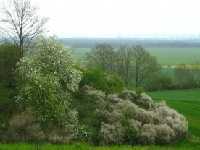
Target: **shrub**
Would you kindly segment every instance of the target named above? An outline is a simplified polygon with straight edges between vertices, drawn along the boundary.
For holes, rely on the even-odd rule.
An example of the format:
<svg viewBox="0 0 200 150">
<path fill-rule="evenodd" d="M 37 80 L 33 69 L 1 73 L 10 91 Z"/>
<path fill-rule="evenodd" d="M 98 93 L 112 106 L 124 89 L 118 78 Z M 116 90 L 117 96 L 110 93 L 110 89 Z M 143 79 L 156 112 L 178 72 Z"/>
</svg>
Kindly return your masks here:
<svg viewBox="0 0 200 150">
<path fill-rule="evenodd" d="M 41 125 L 37 120 L 35 116 L 30 109 L 28 110 L 23 111 L 25 112 L 18 113 L 14 115 L 10 118 L 9 123 L 7 130 L 3 132 L 4 136 L 0 136 L 1 140 L 4 140 L 8 142 L 15 141 L 13 142 L 19 141 L 30 142 L 28 141 L 34 142 L 38 141 L 39 142 L 45 141 L 53 143 L 68 143 L 72 141 L 77 138 L 77 131 L 78 121 L 77 119 L 70 122 L 64 127 L 66 128 L 55 126 L 52 123 L 50 129 L 46 129 L 44 130 L 41 126 Z M 71 111 L 68 117 L 74 118 L 78 118 L 77 116 L 77 112 L 75 111 Z M 69 119 L 67 120 L 71 120 L 73 119 Z"/>
<path fill-rule="evenodd" d="M 151 91 L 160 90 L 173 89 L 175 88 L 175 84 L 173 80 L 173 75 L 169 74 L 171 75 L 165 75 L 165 74 L 161 72 L 162 73 L 158 74 L 151 79 L 146 82 L 144 86 L 146 90 Z"/>
<path fill-rule="evenodd" d="M 142 144 L 155 144 L 156 132 L 156 131 L 153 125 L 151 124 L 144 124 L 141 129 L 141 132 L 139 136 L 139 142 Z"/>
<path fill-rule="evenodd" d="M 196 80 L 195 76 L 199 76 L 199 69 L 195 70 L 195 68 L 188 68 L 187 65 L 183 64 L 184 65 L 180 65 L 176 67 L 174 72 L 175 76 L 175 83 L 177 87 L 177 88 L 182 89 L 187 89 L 199 87 L 198 82 L 198 77 Z"/>
<path fill-rule="evenodd" d="M 188 124 L 186 118 L 182 115 L 178 113 L 174 110 L 168 107 L 165 102 L 160 102 L 162 103 L 158 104 L 156 108 L 155 109 L 155 110 L 159 116 L 159 117 L 162 122 L 162 123 L 166 124 L 173 129 L 176 137 L 180 137 L 181 138 L 185 136 L 187 132 L 188 126 Z M 164 119 L 161 119 L 162 118 Z"/>
<path fill-rule="evenodd" d="M 171 128 L 166 124 L 159 124 L 161 125 L 157 125 L 155 129 L 156 129 L 156 134 L 157 132 L 156 138 L 156 142 L 160 144 L 164 144 L 173 142 L 174 138 L 175 138 L 175 134 L 173 129 Z"/>
<path fill-rule="evenodd" d="M 9 125 L 7 131 L 8 132 L 3 134 L 6 134 L 8 142 L 9 141 L 31 141 L 29 140 L 34 141 L 32 140 L 36 141 L 43 140 L 45 139 L 45 135 L 41 128 L 39 123 L 36 120 L 36 119 L 31 111 L 32 110 L 25 110 L 24 112 L 18 113 L 12 116 L 9 121 Z"/>
<path fill-rule="evenodd" d="M 67 126 L 76 120 L 76 118 L 74 118 L 70 115 L 73 110 L 71 108 L 71 96 L 78 88 L 79 83 L 81 79 L 81 71 L 77 70 L 71 56 L 67 50 L 61 45 L 54 40 L 51 38 L 47 40 L 43 39 L 35 45 L 37 50 L 36 52 L 26 56 L 21 59 L 17 66 L 17 80 L 19 93 L 16 100 L 19 105 L 26 108 L 28 107 L 31 108 L 34 114 L 40 122 L 43 128 L 44 129 L 48 129 L 52 123 L 55 126 L 63 127 Z"/>
<path fill-rule="evenodd" d="M 80 83 L 80 87 L 83 87 L 84 85 L 88 85 L 93 87 L 99 90 L 101 90 L 105 92 L 106 93 L 112 93 L 121 92 L 123 89 L 124 85 L 121 79 L 116 75 L 109 73 L 107 73 L 99 69 L 90 69 L 85 71 L 82 79 Z"/>
<path fill-rule="evenodd" d="M 5 83 L 8 86 L 13 86 L 15 85 L 14 78 L 14 72 L 16 65 L 20 58 L 20 51 L 18 47 L 13 44 L 9 43 L 2 43 L 4 44 L 0 44 L 0 78 L 1 82 Z"/>
<path fill-rule="evenodd" d="M 138 94 L 134 91 L 127 90 L 123 90 L 125 91 L 122 91 L 119 95 L 120 98 L 124 99 L 128 99 L 134 101 L 136 99 L 137 99 Z"/>
<path fill-rule="evenodd" d="M 177 140 L 183 139 L 187 135 L 188 126 L 187 121 L 184 116 L 178 113 L 174 110 L 170 108 L 163 102 L 159 103 L 155 103 L 147 94 L 143 93 L 138 95 L 133 91 L 123 91 L 120 95 L 115 94 L 107 95 L 107 96 L 102 92 L 90 88 L 86 88 L 86 90 L 81 92 L 85 93 L 81 100 L 85 102 L 86 99 L 90 99 L 90 101 L 94 102 L 93 105 L 87 105 L 88 110 L 90 113 L 90 119 L 84 117 L 85 112 L 78 110 L 81 114 L 82 120 L 86 121 L 80 122 L 88 126 L 88 129 L 92 129 L 90 134 L 88 135 L 93 143 L 105 145 L 110 144 L 164 144 L 171 143 Z"/>
<path fill-rule="evenodd" d="M 136 90 L 137 95 L 140 95 L 144 92 L 144 88 L 142 87 L 137 87 Z"/>
<path fill-rule="evenodd" d="M 100 144 L 106 145 L 111 144 L 122 144 L 124 135 L 125 134 L 124 131 L 123 127 L 120 123 L 116 122 L 118 123 L 110 124 L 102 123 L 101 126 L 100 132 L 101 140 Z"/>
<path fill-rule="evenodd" d="M 98 144 L 99 140 L 99 132 L 102 119 L 102 109 L 105 109 L 105 97 L 106 97 L 104 92 L 96 90 L 90 87 L 86 86 L 84 86 L 78 94 L 73 102 L 74 102 L 74 107 L 76 107 L 78 111 L 79 116 L 79 120 L 85 127 L 85 131 L 87 135 L 88 141 Z"/>
<path fill-rule="evenodd" d="M 137 98 L 135 102 L 133 101 L 135 103 L 141 107 L 147 109 L 151 109 L 154 105 L 154 103 L 150 96 L 146 95 L 148 94 L 143 93 L 139 95 L 141 96 L 138 97 L 138 100 Z"/>
</svg>

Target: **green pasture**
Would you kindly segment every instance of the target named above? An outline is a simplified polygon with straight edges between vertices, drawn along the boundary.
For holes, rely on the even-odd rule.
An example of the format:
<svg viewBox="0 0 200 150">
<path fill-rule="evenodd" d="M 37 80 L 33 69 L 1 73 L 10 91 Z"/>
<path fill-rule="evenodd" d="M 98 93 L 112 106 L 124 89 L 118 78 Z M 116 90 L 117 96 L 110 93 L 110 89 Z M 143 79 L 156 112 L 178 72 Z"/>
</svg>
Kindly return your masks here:
<svg viewBox="0 0 200 150">
<path fill-rule="evenodd" d="M 196 47 L 148 47 L 146 48 L 151 54 L 152 55 L 157 57 L 159 63 L 163 65 L 169 65 L 186 64 L 196 64 L 196 63 L 200 64 L 200 48 Z M 73 48 L 72 50 L 72 54 L 76 57 L 74 58 L 78 58 L 82 61 L 84 58 L 87 52 L 88 52 L 92 49 L 88 48 Z"/>
</svg>

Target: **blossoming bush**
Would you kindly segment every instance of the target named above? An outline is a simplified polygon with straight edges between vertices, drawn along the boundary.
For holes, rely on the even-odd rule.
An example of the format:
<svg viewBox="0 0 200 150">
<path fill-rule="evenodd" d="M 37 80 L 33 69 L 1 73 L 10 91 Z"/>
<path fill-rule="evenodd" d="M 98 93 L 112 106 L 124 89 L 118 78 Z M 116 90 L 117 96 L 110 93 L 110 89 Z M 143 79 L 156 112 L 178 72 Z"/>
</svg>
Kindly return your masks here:
<svg viewBox="0 0 200 150">
<path fill-rule="evenodd" d="M 8 128 L 9 130 L 5 133 L 4 134 L 8 139 L 6 140 L 11 141 L 33 141 L 31 140 L 37 141 L 41 141 L 45 140 L 45 135 L 41 128 L 39 123 L 36 120 L 36 119 L 33 114 L 30 110 L 25 110 L 24 112 L 18 113 L 17 113 L 13 116 L 12 117 L 9 122 Z M 5 141 L 5 138 L 4 139 Z"/>
<path fill-rule="evenodd" d="M 159 103 L 155 103 L 151 98 L 151 97 L 144 93 L 138 95 L 133 91 L 125 91 L 119 94 L 114 94 L 106 96 L 104 93 L 90 88 L 86 88 L 86 91 L 81 92 L 85 93 L 81 100 L 83 101 L 88 100 L 94 102 L 94 105 L 88 105 L 87 110 L 91 113 L 89 122 L 87 122 L 89 118 L 82 118 L 83 122 L 88 126 L 88 129 L 91 129 L 96 132 L 94 137 L 94 132 L 91 133 L 92 138 L 88 138 L 93 142 L 104 145 L 113 144 L 164 144 L 171 143 L 178 140 L 182 139 L 186 136 L 188 128 L 187 121 L 184 116 L 178 113 L 174 110 L 170 108 L 163 102 Z M 88 123 L 91 122 L 96 122 L 96 124 L 92 124 Z M 80 113 L 84 116 L 84 110 Z M 92 130 L 87 130 L 89 132 Z M 87 135 L 90 136 L 90 134 Z"/>
<path fill-rule="evenodd" d="M 70 129 L 74 129 L 74 127 L 77 123 L 77 115 L 76 111 L 71 109 L 71 96 L 78 88 L 79 83 L 81 79 L 81 71 L 77 70 L 71 56 L 68 51 L 61 45 L 52 38 L 48 39 L 43 39 L 38 42 L 35 47 L 35 51 L 29 55 L 23 57 L 17 65 L 17 77 L 18 89 L 19 93 L 17 97 L 17 102 L 21 108 L 30 108 L 34 114 L 38 122 L 40 122 L 41 127 L 45 130 L 55 126 L 60 127 L 70 127 Z"/>
</svg>

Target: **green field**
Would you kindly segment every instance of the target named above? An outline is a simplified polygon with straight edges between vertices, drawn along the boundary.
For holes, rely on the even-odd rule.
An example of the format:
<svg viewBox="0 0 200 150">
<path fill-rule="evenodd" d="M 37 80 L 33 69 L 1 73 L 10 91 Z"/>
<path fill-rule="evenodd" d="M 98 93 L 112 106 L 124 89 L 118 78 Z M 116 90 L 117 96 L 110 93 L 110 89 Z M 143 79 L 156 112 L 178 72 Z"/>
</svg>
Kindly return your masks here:
<svg viewBox="0 0 200 150">
<path fill-rule="evenodd" d="M 174 47 L 176 48 L 168 47 L 162 47 L 158 48 L 147 48 L 148 51 L 153 55 L 157 57 L 159 63 L 163 65 L 168 65 L 185 64 L 189 64 L 200 63 L 200 48 L 192 47 Z"/>
<path fill-rule="evenodd" d="M 150 48 L 146 48 L 151 54 L 152 55 L 157 57 L 159 63 L 163 65 L 168 65 L 185 64 L 194 64 L 196 63 L 200 64 L 200 48 L 194 47 L 185 47 L 187 48 L 181 47 L 153 47 L 148 47 Z M 75 57 L 81 59 L 82 61 L 86 53 L 90 51 L 90 48 L 74 48 L 73 50 L 72 48 L 72 53 Z"/>
<path fill-rule="evenodd" d="M 200 149 L 200 89 L 193 89 L 189 90 L 182 90 L 164 91 L 160 91 L 148 93 L 157 101 L 164 100 L 166 100 L 167 104 L 174 108 L 178 111 L 186 116 L 189 122 L 189 136 L 186 140 L 174 145 L 152 146 L 133 146 L 135 147 L 127 146 L 119 146 L 101 147 L 97 147 L 91 146 L 84 144 L 62 145 L 56 145 L 44 144 L 38 147 L 36 145 L 32 144 L 1 144 L 0 146 L 0 150 L 196 150 Z M 2 97 L 6 97 L 6 95 L 1 95 Z"/>
</svg>

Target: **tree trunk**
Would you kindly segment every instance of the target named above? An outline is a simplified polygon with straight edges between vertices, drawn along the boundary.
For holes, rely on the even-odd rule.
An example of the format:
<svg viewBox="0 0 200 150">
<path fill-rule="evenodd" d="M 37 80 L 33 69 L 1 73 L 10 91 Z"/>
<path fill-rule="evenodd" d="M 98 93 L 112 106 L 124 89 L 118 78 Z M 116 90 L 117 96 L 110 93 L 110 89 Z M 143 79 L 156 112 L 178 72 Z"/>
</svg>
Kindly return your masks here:
<svg viewBox="0 0 200 150">
<path fill-rule="evenodd" d="M 19 44 L 20 48 L 20 57 L 23 57 L 24 53 L 23 55 L 23 45 L 24 47 L 23 43 L 24 45 L 23 40 L 23 34 L 22 25 L 20 28 L 20 33 L 19 37 L 20 41 L 19 40 L 20 44 L 19 42 L 20 46 Z"/>
<path fill-rule="evenodd" d="M 135 87 L 137 88 L 138 87 L 139 75 L 139 70 L 138 66 L 139 68 L 138 63 L 136 59 L 136 63 L 135 74 Z"/>
</svg>

